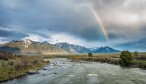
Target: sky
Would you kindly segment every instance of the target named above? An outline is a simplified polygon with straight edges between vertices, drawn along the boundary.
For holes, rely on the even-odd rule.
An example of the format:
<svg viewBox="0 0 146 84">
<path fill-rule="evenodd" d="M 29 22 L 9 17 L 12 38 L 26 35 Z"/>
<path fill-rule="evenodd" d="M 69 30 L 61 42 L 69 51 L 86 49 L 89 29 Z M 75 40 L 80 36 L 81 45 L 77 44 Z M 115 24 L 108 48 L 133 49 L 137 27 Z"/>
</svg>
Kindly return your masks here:
<svg viewBox="0 0 146 84">
<path fill-rule="evenodd" d="M 39 41 L 41 42 L 46 41 L 50 43 L 67 42 L 72 44 L 76 44 L 87 47 L 91 48 L 92 47 L 109 46 L 120 50 L 145 51 L 146 49 L 146 33 L 145 35 L 146 29 L 146 0 L 1 0 L 0 3 L 0 43 L 8 42 L 14 40 L 20 40 L 29 39 L 35 41 Z"/>
</svg>

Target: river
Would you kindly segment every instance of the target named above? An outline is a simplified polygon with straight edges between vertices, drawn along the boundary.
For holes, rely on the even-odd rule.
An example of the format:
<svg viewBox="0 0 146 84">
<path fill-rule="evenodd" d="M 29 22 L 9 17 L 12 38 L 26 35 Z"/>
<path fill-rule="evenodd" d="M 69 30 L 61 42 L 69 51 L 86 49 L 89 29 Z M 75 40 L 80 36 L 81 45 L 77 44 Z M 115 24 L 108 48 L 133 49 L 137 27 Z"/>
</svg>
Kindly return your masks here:
<svg viewBox="0 0 146 84">
<path fill-rule="evenodd" d="M 146 84 L 146 70 L 142 70 L 138 68 L 129 68 L 131 69 L 123 68 L 119 67 L 121 66 L 104 63 L 94 62 L 72 62 L 68 59 L 62 58 L 57 58 L 55 59 L 50 59 L 51 63 L 51 64 L 45 67 L 45 70 L 41 70 L 40 69 L 39 74 L 29 75 L 23 76 L 23 77 L 11 80 L 1 83 L 2 84 Z"/>
</svg>

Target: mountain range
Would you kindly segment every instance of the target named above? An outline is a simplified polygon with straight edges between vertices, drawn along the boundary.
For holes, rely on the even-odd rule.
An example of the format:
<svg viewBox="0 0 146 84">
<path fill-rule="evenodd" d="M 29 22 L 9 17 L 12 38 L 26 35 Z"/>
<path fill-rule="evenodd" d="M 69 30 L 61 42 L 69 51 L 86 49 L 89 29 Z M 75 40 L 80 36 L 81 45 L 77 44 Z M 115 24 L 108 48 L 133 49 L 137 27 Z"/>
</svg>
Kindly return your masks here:
<svg viewBox="0 0 146 84">
<path fill-rule="evenodd" d="M 91 52 L 92 53 L 113 53 L 120 52 L 120 51 L 107 46 L 103 47 L 87 48 L 83 46 L 72 44 L 70 44 L 66 42 L 59 43 L 53 44 L 51 44 L 47 42 L 38 42 L 27 39 L 25 40 L 19 40 L 21 41 L 15 40 L 11 41 L 7 43 L 3 44 L 0 45 L 0 51 L 8 51 L 16 53 L 27 54 L 66 54 L 70 53 L 72 54 L 87 53 Z"/>
<path fill-rule="evenodd" d="M 69 53 L 64 50 L 60 48 L 48 43 L 49 42 L 37 42 L 27 39 L 25 40 L 18 41 L 16 40 L 12 41 L 1 45 L 0 50 L 1 51 L 9 51 L 17 53 L 26 54 L 60 54 Z"/>
</svg>

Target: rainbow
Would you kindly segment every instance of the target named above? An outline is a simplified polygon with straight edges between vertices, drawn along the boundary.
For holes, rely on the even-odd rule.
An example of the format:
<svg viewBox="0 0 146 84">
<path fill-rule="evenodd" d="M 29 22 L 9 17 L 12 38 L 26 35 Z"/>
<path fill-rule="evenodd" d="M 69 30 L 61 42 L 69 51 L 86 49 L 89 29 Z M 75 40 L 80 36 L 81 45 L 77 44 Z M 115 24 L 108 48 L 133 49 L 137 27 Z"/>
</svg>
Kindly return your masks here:
<svg viewBox="0 0 146 84">
<path fill-rule="evenodd" d="M 97 11 L 93 8 L 94 7 L 89 4 L 89 7 L 94 16 L 96 20 L 100 26 L 100 28 L 102 32 L 103 33 L 106 40 L 108 41 L 109 37 L 108 39 L 108 33 L 105 28 L 103 22 L 98 13 L 99 12 L 95 12 Z"/>
</svg>

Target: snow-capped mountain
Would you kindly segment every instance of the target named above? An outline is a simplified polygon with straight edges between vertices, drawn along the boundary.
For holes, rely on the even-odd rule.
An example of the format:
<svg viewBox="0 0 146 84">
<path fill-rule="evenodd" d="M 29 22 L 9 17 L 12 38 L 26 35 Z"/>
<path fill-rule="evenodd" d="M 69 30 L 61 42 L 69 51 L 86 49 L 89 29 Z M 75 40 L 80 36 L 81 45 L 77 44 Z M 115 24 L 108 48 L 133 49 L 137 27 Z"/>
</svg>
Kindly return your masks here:
<svg viewBox="0 0 146 84">
<path fill-rule="evenodd" d="M 99 49 L 99 47 L 94 47 L 89 49 L 91 50 L 89 51 L 95 51 Z"/>
<path fill-rule="evenodd" d="M 60 48 L 48 43 L 49 42 L 38 42 L 27 39 L 25 40 L 20 40 L 22 41 L 14 40 L 5 44 L 1 45 L 0 50 L 1 51 L 9 51 L 14 52 L 14 49 L 16 53 L 20 52 L 18 53 L 31 54 L 38 54 L 36 53 L 41 54 L 55 54 L 53 53 L 58 54 L 56 53 L 61 54 L 59 53 L 63 54 L 61 53 L 68 53 L 66 51 Z"/>
<path fill-rule="evenodd" d="M 25 45 L 24 45 L 27 49 L 32 43 L 32 41 L 28 39 L 25 39 L 24 42 Z"/>
<path fill-rule="evenodd" d="M 112 48 L 107 46 L 103 47 L 100 47 L 88 48 L 78 45 L 66 43 L 67 42 L 61 42 L 63 43 L 58 43 L 54 44 L 54 45 L 63 49 L 70 53 L 90 53 L 88 52 L 97 53 L 108 53 L 121 52 L 118 50 L 116 50 Z"/>
<path fill-rule="evenodd" d="M 86 53 L 90 51 L 88 48 L 78 45 L 72 44 L 70 44 L 66 42 L 61 42 L 63 43 L 59 43 L 53 44 L 56 46 L 65 50 L 70 53 Z"/>
<path fill-rule="evenodd" d="M 119 52 L 119 51 L 107 46 L 106 47 L 102 47 L 86 48 L 86 47 L 74 44 L 70 44 L 66 42 L 59 43 L 53 44 L 51 44 L 45 41 L 46 42 L 38 42 L 27 39 L 25 40 L 19 40 L 21 41 L 15 40 L 11 41 L 0 46 L 0 51 L 10 51 L 12 52 L 26 54 L 24 53 L 32 54 L 36 53 L 34 54 L 63 54 L 70 53 L 74 54 L 81 53 L 90 53 L 88 52 L 97 53 L 110 53 Z"/>
<path fill-rule="evenodd" d="M 95 48 L 90 48 L 91 52 L 94 53 L 111 53 L 120 52 L 120 51 L 107 46 L 103 47 L 101 47 L 97 48 L 99 47 Z"/>
</svg>

